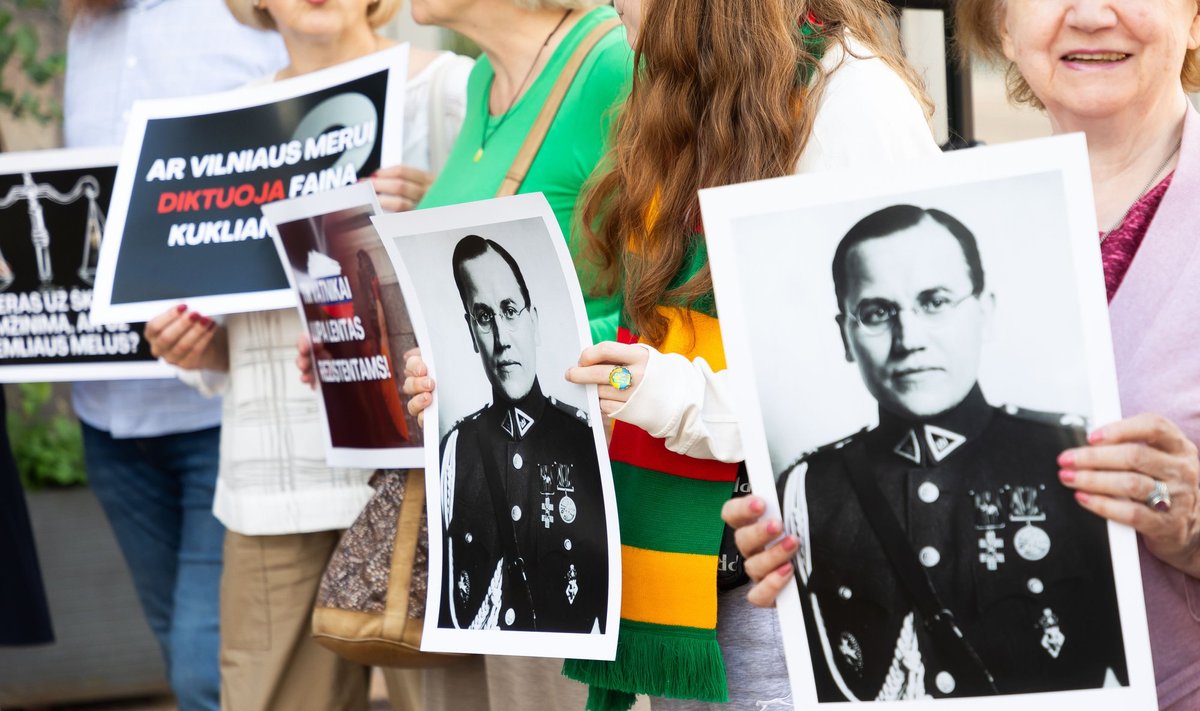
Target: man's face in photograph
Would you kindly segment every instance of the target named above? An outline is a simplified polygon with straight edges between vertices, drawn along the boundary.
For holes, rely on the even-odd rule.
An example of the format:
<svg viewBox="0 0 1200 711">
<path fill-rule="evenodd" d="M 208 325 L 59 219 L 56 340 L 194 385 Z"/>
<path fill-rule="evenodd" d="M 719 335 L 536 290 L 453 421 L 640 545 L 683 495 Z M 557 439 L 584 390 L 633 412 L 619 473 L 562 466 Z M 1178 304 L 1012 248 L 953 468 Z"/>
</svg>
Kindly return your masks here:
<svg viewBox="0 0 1200 711">
<path fill-rule="evenodd" d="M 922 219 L 917 225 L 886 236 L 869 239 L 853 247 L 847 255 L 844 315 L 839 317 L 847 360 L 857 363 L 866 388 L 885 410 L 909 419 L 928 419 L 959 405 L 977 381 L 983 341 L 993 306 L 990 295 L 975 295 L 968 265 L 960 244 L 950 232 L 932 219 Z"/>
<path fill-rule="evenodd" d="M 520 400 L 531 391 L 536 375 L 536 350 L 538 343 L 536 310 L 525 301 L 516 277 L 507 262 L 490 248 L 479 256 L 463 262 L 460 268 L 463 278 L 465 302 L 468 310 L 468 322 L 486 374 L 492 385 L 511 401 Z"/>
</svg>

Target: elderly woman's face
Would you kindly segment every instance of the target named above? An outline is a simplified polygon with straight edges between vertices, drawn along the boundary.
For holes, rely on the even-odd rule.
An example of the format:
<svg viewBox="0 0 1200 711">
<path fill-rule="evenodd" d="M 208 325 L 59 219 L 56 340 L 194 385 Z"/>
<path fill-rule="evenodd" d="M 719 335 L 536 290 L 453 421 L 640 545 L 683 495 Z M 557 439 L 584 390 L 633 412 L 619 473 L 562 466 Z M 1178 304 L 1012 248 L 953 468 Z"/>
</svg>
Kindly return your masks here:
<svg viewBox="0 0 1200 711">
<path fill-rule="evenodd" d="M 1200 46 L 1200 19 L 1196 0 L 997 0 L 1004 5 L 1000 27 L 1005 55 L 1014 62 L 1030 87 L 1052 115 L 1101 118 L 1129 106 L 1181 91 L 1180 75 L 1186 52 Z"/>
</svg>

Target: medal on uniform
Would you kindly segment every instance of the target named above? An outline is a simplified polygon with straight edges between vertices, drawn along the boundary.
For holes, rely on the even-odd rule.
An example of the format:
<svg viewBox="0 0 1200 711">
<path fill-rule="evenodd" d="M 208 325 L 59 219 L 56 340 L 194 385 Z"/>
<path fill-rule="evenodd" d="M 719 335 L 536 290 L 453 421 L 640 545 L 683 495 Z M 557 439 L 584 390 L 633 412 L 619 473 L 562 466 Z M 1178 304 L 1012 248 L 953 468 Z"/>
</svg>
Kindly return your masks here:
<svg viewBox="0 0 1200 711">
<path fill-rule="evenodd" d="M 972 498 L 975 510 L 975 530 L 982 532 L 978 542 L 980 563 L 986 566 L 987 570 L 994 572 L 1005 562 L 1005 555 L 1002 551 L 1005 544 L 1004 540 L 997 536 L 997 531 L 1005 527 L 1003 512 L 1003 501 L 996 491 L 985 490 L 977 492 L 973 491 L 968 492 Z"/>
<path fill-rule="evenodd" d="M 460 570 L 456 586 L 460 604 L 465 605 L 470 595 L 470 579 L 467 571 Z"/>
<path fill-rule="evenodd" d="M 1005 543 L 1003 539 L 997 537 L 994 530 L 987 530 L 985 534 L 978 542 L 980 550 L 979 559 L 981 563 L 985 564 L 989 571 L 996 571 L 1001 563 L 1005 562 L 1005 554 L 1001 551 Z"/>
<path fill-rule="evenodd" d="M 574 491 L 573 483 L 571 479 L 572 471 L 572 465 L 559 462 L 556 466 L 557 480 L 557 490 L 562 493 L 559 503 L 558 512 L 563 523 L 570 524 L 574 522 L 577 516 L 577 508 L 575 502 L 568 494 Z"/>
<path fill-rule="evenodd" d="M 1051 547 L 1051 540 L 1048 532 L 1032 523 L 1046 521 L 1046 515 L 1038 503 L 1038 496 L 1045 486 L 1012 486 L 1009 510 L 1009 518 L 1014 522 L 1026 524 L 1013 535 L 1013 545 L 1018 555 L 1025 560 L 1039 561 L 1046 557 Z"/>
<path fill-rule="evenodd" d="M 1058 659 L 1065 642 L 1065 636 L 1060 627 L 1058 618 L 1050 608 L 1045 608 L 1041 617 L 1037 623 L 1042 632 L 1041 645 L 1053 659 Z"/>
<path fill-rule="evenodd" d="M 567 575 L 566 596 L 569 604 L 573 604 L 578 592 L 577 570 L 574 564 L 570 564 Z"/>
<path fill-rule="evenodd" d="M 847 632 L 843 632 L 840 636 L 838 649 L 846 665 L 850 667 L 856 674 L 861 675 L 864 668 L 864 662 L 862 648 L 855 636 L 851 633 Z"/>
<path fill-rule="evenodd" d="M 541 493 L 544 498 L 540 508 L 541 512 L 540 519 L 545 529 L 549 529 L 554 520 L 553 514 L 555 509 L 552 499 L 554 492 L 554 475 L 551 470 L 554 465 L 539 464 L 539 474 L 541 481 Z"/>
</svg>

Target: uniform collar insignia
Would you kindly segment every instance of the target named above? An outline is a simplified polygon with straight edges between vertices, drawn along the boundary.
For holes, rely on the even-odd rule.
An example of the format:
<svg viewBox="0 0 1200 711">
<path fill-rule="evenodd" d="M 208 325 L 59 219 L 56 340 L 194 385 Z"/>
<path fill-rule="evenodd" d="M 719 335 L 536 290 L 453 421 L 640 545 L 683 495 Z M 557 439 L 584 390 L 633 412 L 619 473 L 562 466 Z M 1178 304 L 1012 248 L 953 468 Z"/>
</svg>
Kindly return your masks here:
<svg viewBox="0 0 1200 711">
<path fill-rule="evenodd" d="M 529 415 L 517 407 L 512 407 L 507 409 L 501 424 L 506 433 L 512 438 L 516 440 L 522 439 L 534 423 L 534 419 Z"/>
<path fill-rule="evenodd" d="M 929 452 L 936 462 L 940 462 L 966 442 L 966 436 L 932 425 L 924 425 L 925 440 L 928 445 Z"/>
<path fill-rule="evenodd" d="M 921 462 L 921 455 L 920 446 L 914 429 L 908 429 L 901 440 L 897 444 L 893 451 L 902 457 L 919 465 Z"/>
<path fill-rule="evenodd" d="M 916 465 L 940 463 L 967 441 L 966 436 L 947 429 L 927 424 L 907 429 L 893 449 L 894 453 Z"/>
<path fill-rule="evenodd" d="M 548 402 L 541 390 L 536 378 L 528 394 L 516 402 L 507 399 L 499 389 L 493 388 L 493 405 L 490 409 L 492 418 L 498 418 L 500 427 L 513 440 L 522 440 L 542 416 Z M 490 420 L 495 423 L 496 419 Z"/>
<path fill-rule="evenodd" d="M 927 421 L 916 421 L 898 416 L 880 408 L 880 424 L 874 436 L 877 443 L 890 449 L 893 454 L 917 466 L 937 466 L 963 447 L 968 441 L 983 432 L 991 418 L 992 410 L 984 398 L 977 384 L 963 401 L 949 411 Z"/>
</svg>

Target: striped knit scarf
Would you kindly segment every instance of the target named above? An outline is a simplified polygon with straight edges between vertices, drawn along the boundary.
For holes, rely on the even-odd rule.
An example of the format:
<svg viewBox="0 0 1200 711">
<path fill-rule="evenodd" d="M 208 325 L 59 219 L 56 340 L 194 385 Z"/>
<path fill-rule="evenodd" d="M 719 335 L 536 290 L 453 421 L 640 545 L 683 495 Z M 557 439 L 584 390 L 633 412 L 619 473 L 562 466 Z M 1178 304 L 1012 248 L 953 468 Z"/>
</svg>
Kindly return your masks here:
<svg viewBox="0 0 1200 711">
<path fill-rule="evenodd" d="M 610 449 L 622 541 L 623 592 L 617 656 L 615 662 L 567 660 L 562 673 L 590 685 L 587 711 L 623 711 L 631 707 L 639 694 L 717 702 L 728 701 L 725 670 L 716 638 L 718 553 L 724 528 L 719 511 L 731 495 L 739 465 L 687 457 L 667 450 L 662 442 L 634 425 L 617 421 L 613 430 Z M 686 306 L 662 306 L 659 311 L 669 319 L 667 337 L 656 347 L 664 353 L 680 353 L 691 360 L 702 356 L 715 371 L 726 367 L 714 300 L 710 297 Z M 675 284 L 683 284 L 708 261 L 702 236 L 695 235 L 690 256 Z M 638 336 L 622 326 L 617 339 L 624 343 L 639 343 Z"/>
</svg>

